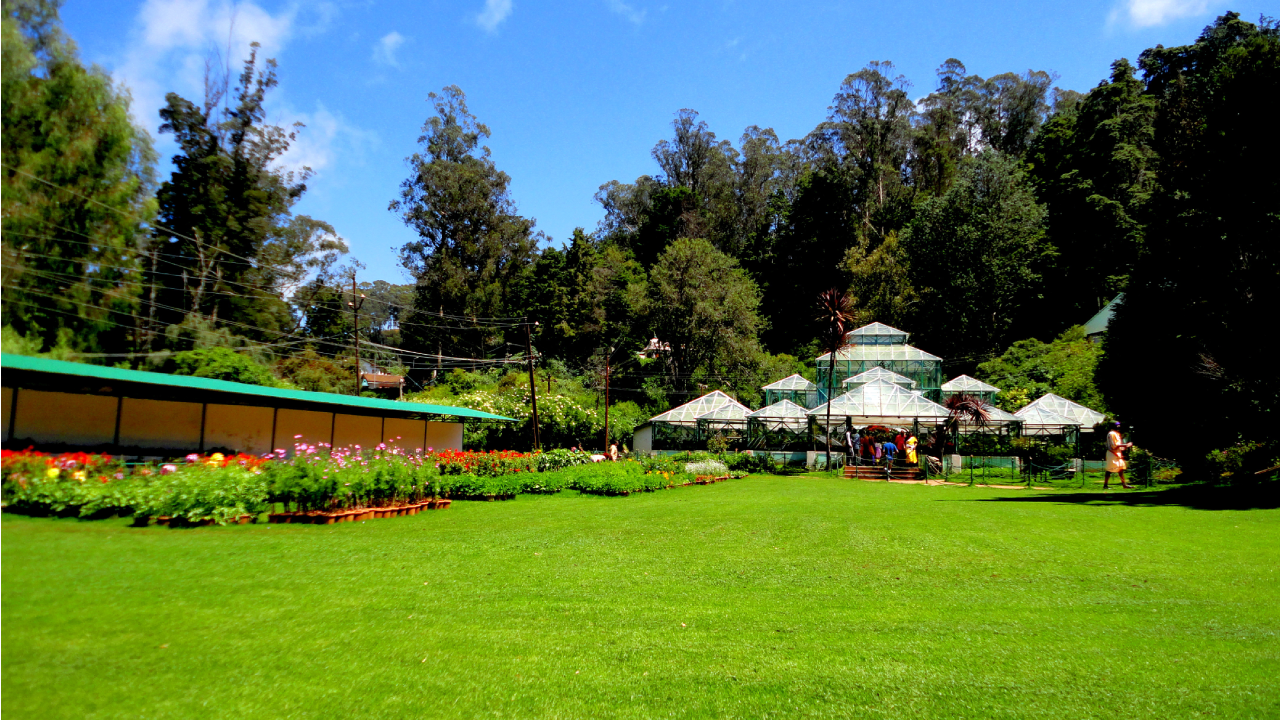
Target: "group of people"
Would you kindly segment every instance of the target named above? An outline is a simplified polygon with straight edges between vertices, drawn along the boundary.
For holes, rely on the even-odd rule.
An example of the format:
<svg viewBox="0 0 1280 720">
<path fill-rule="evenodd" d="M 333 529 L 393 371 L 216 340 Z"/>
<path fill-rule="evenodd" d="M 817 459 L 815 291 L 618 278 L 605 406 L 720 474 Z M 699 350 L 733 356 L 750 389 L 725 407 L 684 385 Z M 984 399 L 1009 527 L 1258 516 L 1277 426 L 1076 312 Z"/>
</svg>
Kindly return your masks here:
<svg viewBox="0 0 1280 720">
<path fill-rule="evenodd" d="M 845 447 L 851 463 L 855 457 L 872 462 L 891 464 L 898 459 L 904 459 L 907 464 L 913 465 L 918 462 L 917 453 L 918 439 L 908 431 L 897 431 L 896 435 L 882 428 L 876 429 L 869 427 L 864 430 L 850 427 L 845 430 Z"/>
</svg>

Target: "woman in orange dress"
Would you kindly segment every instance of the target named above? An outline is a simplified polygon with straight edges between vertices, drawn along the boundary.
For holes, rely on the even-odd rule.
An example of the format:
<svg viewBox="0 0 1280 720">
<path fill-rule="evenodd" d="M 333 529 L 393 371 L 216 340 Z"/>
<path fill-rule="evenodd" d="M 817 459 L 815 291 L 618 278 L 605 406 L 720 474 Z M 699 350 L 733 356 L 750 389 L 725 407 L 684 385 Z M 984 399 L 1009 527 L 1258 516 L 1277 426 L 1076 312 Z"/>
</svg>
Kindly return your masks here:
<svg viewBox="0 0 1280 720">
<path fill-rule="evenodd" d="M 1123 488 L 1130 489 L 1125 476 L 1127 465 L 1123 455 L 1124 451 L 1132 447 L 1133 443 L 1125 443 L 1120 433 L 1120 423 L 1116 422 L 1115 426 L 1108 434 L 1104 470 L 1104 490 L 1108 489 L 1110 477 L 1113 472 L 1118 474 Z"/>
</svg>

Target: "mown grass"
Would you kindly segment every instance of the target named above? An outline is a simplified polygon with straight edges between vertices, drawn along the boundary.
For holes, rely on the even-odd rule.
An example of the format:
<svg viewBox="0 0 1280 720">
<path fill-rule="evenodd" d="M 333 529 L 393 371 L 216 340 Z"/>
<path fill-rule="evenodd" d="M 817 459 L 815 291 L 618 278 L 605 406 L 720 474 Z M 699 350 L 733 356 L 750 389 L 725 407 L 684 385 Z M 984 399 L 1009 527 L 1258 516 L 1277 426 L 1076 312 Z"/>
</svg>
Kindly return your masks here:
<svg viewBox="0 0 1280 720">
<path fill-rule="evenodd" d="M 126 523 L 3 517 L 3 700 L 8 717 L 779 717 L 1260 717 L 1280 714 L 1280 509 L 1214 510 L 1178 494 L 1053 492 L 894 485 L 811 477 L 764 477 L 622 497 L 527 496 L 501 503 L 455 503 L 452 510 L 339 526 L 252 526 L 180 530 L 127 528 Z"/>
</svg>

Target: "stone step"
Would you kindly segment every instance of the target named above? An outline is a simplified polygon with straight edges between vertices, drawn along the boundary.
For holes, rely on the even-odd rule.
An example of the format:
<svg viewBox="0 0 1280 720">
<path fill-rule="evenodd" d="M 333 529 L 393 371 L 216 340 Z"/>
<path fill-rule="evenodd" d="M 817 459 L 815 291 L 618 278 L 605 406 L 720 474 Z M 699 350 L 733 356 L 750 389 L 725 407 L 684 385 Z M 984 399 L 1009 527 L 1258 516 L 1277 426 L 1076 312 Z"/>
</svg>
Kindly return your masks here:
<svg viewBox="0 0 1280 720">
<path fill-rule="evenodd" d="M 844 470 L 844 477 L 848 478 L 879 479 L 885 479 L 886 471 L 884 467 L 862 466 L 846 466 Z M 894 467 L 891 473 L 892 479 L 909 480 L 919 480 L 924 478 L 924 473 L 920 468 L 914 467 L 907 468 L 901 467 Z"/>
</svg>

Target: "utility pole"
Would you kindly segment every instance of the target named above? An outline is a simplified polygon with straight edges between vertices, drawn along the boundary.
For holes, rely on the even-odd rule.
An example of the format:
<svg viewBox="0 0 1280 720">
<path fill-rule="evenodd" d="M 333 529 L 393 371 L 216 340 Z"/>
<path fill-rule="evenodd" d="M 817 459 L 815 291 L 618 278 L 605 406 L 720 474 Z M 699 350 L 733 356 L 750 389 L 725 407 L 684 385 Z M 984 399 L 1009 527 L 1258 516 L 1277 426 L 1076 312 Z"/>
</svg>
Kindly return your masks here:
<svg viewBox="0 0 1280 720">
<path fill-rule="evenodd" d="M 609 451 L 609 394 L 610 372 L 610 360 L 611 354 L 614 348 L 610 347 L 606 353 L 605 360 L 605 416 L 604 439 L 604 449 L 606 456 Z"/>
<path fill-rule="evenodd" d="M 355 390 L 354 395 L 358 397 L 361 391 L 361 372 L 359 338 L 359 313 L 366 296 L 362 294 L 357 295 L 356 273 L 353 269 L 352 274 L 352 291 L 353 300 L 347 304 L 353 308 L 354 325 L 353 323 L 353 333 L 355 349 Z"/>
<path fill-rule="evenodd" d="M 533 443 L 535 451 L 540 449 L 539 430 L 539 424 L 536 400 L 536 385 L 533 368 L 533 358 L 531 346 L 531 331 L 530 326 L 526 321 L 525 325 L 526 337 L 526 354 L 528 365 L 529 381 L 531 393 L 533 428 Z M 534 325 L 539 324 L 535 321 Z"/>
</svg>

